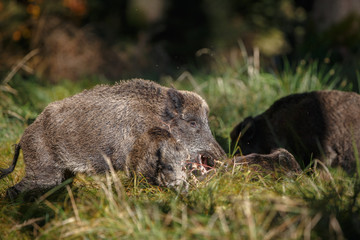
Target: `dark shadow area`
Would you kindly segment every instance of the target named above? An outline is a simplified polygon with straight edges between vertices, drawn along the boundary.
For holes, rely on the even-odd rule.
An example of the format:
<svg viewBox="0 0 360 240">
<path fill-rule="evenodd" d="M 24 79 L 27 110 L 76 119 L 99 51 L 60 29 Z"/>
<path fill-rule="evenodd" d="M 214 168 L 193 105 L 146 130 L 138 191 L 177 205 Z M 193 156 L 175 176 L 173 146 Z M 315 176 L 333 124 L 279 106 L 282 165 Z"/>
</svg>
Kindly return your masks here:
<svg viewBox="0 0 360 240">
<path fill-rule="evenodd" d="M 331 191 L 323 192 L 324 196 L 322 196 L 320 200 L 317 196 L 304 196 L 304 198 L 312 208 L 321 211 L 322 215 L 320 220 L 313 229 L 314 233 L 321 238 L 326 239 L 330 239 L 343 233 L 345 239 L 358 239 L 360 235 L 360 224 L 359 226 L 360 218 L 360 210 L 355 204 L 359 194 L 360 186 L 358 179 L 354 187 L 354 192 L 352 195 L 353 201 L 347 202 L 345 205 L 341 196 L 349 194 L 343 189 L 332 189 Z M 321 229 L 327 228 L 335 223 L 335 221 L 339 223 L 341 227 L 340 231 L 332 231 L 326 232 Z"/>
</svg>

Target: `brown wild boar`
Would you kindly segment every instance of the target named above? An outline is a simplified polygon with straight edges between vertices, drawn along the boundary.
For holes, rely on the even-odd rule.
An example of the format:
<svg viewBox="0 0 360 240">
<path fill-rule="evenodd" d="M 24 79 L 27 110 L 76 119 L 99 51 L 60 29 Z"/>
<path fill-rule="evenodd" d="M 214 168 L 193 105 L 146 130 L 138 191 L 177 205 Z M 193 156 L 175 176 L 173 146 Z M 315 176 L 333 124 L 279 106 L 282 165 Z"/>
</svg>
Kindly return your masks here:
<svg viewBox="0 0 360 240">
<path fill-rule="evenodd" d="M 136 173 L 136 174 L 144 176 L 150 184 L 168 187 L 177 190 L 187 191 L 188 187 L 186 180 L 185 164 L 190 158 L 187 150 L 172 135 L 169 131 L 158 127 L 155 127 L 144 133 L 138 138 L 136 140 L 133 148 L 126 159 L 125 168 L 127 175 L 132 176 Z"/>
<path fill-rule="evenodd" d="M 305 166 L 309 164 L 311 159 L 318 159 L 324 163 L 329 167 L 335 167 L 339 166 L 350 173 L 355 171 L 356 165 L 355 147 L 360 152 L 360 95 L 353 92 L 334 91 L 317 91 L 306 93 L 289 95 L 277 101 L 267 110 L 263 113 L 255 117 L 248 117 L 236 126 L 231 133 L 232 146 L 235 146 L 237 141 L 240 148 L 243 154 L 257 153 L 268 154 L 274 149 L 281 147 L 286 149 L 292 153 L 298 161 L 302 162 Z"/>
<path fill-rule="evenodd" d="M 104 155 L 109 158 L 115 170 L 124 170 L 126 161 L 137 139 L 150 129 L 158 127 L 167 129 L 178 142 L 183 145 L 193 159 L 200 156 L 204 161 L 214 158 L 219 159 L 226 155 L 212 135 L 208 123 L 208 105 L 200 96 L 192 92 L 163 87 L 153 82 L 139 79 L 124 81 L 113 86 L 103 85 L 87 90 L 68 98 L 49 104 L 37 118 L 25 131 L 16 148 L 14 159 L 11 167 L 5 170 L 1 170 L 0 178 L 5 176 L 13 170 L 21 147 L 24 158 L 26 175 L 21 181 L 11 188 L 13 195 L 21 192 L 48 189 L 60 184 L 63 180 L 80 172 L 86 173 L 91 172 L 102 173 L 108 171 L 109 167 L 104 160 Z"/>
</svg>

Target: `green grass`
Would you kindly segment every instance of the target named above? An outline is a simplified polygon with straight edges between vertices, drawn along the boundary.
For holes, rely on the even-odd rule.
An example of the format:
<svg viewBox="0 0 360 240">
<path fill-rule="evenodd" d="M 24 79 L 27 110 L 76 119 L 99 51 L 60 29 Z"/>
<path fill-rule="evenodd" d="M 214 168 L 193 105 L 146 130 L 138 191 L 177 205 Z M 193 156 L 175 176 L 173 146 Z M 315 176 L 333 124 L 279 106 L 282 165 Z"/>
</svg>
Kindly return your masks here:
<svg viewBox="0 0 360 240">
<path fill-rule="evenodd" d="M 149 185 L 141 179 L 127 179 L 122 172 L 108 174 L 104 176 L 92 176 L 78 175 L 71 186 L 63 186 L 54 193 L 46 195 L 35 202 L 10 202 L 4 198 L 6 189 L 20 180 L 24 173 L 24 166 L 21 155 L 16 169 L 10 176 L 0 181 L 0 239 L 215 239 L 335 239 L 352 238 L 360 235 L 360 182 L 357 176 L 348 176 L 343 171 L 332 169 L 328 171 L 314 172 L 308 171 L 293 179 L 282 176 L 252 172 L 245 168 L 225 169 L 201 182 L 192 181 L 188 195 L 180 195 L 167 189 Z M 291 93 L 321 89 L 352 89 L 332 70 L 328 70 L 317 63 L 307 64 L 303 62 L 294 70 L 288 66 L 281 74 L 260 73 L 251 75 L 247 74 L 249 66 L 241 65 L 229 68 L 222 65 L 211 74 L 196 73 L 196 74 L 185 73 L 177 79 L 163 78 L 160 83 L 182 89 L 196 91 L 206 99 L 211 109 L 210 118 L 211 127 L 218 140 L 228 152 L 228 136 L 233 126 L 247 116 L 260 113 L 270 106 L 276 99 Z M 36 79 L 25 79 L 17 76 L 8 84 L 17 91 L 16 95 L 0 90 L 1 103 L 0 108 L 0 167 L 6 168 L 11 162 L 13 151 L 12 145 L 18 141 L 27 125 L 31 123 L 48 103 L 66 97 L 104 81 L 94 78 L 90 82 L 84 81 L 77 83 L 65 81 L 55 86 L 42 83 Z"/>
</svg>

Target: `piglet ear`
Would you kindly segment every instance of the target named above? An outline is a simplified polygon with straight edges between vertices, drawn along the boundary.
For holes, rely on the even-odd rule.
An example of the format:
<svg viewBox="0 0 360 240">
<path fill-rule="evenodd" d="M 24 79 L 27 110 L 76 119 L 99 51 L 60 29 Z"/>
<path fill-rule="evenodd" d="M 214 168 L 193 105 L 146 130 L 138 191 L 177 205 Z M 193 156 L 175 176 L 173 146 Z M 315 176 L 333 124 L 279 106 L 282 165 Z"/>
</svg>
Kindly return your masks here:
<svg viewBox="0 0 360 240">
<path fill-rule="evenodd" d="M 240 125 L 240 130 L 239 134 L 241 131 L 242 136 L 248 140 L 250 140 L 254 137 L 256 129 L 255 128 L 255 122 L 253 117 L 248 117 L 244 119 L 244 120 Z"/>
<path fill-rule="evenodd" d="M 230 135 L 231 136 L 232 144 L 233 145 L 237 144 L 239 140 L 239 135 L 241 134 L 242 141 L 246 139 L 248 141 L 252 139 L 255 133 L 255 123 L 253 118 L 251 117 L 247 117 L 233 129 Z"/>
<path fill-rule="evenodd" d="M 180 114 L 182 111 L 183 110 L 184 98 L 183 94 L 175 89 L 169 89 L 167 93 L 171 104 L 173 109 L 176 113 Z"/>
</svg>

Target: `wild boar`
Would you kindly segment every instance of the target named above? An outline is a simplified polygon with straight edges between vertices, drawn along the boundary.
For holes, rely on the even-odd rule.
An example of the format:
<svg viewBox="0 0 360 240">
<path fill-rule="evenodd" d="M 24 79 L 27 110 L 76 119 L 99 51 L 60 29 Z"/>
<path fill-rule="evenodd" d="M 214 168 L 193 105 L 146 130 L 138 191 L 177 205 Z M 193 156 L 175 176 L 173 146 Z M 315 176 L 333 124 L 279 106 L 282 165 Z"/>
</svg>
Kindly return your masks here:
<svg viewBox="0 0 360 240">
<path fill-rule="evenodd" d="M 277 101 L 267 110 L 263 113 L 255 117 L 248 117 L 234 128 L 231 133 L 232 147 L 238 145 L 243 154 L 256 153 L 269 154 L 273 149 L 281 147 L 290 151 L 303 166 L 307 166 L 312 159 L 318 159 L 324 163 L 327 167 L 341 167 L 349 173 L 354 172 L 356 165 L 356 157 L 355 153 L 360 150 L 360 95 L 353 92 L 345 92 L 334 90 L 332 91 L 315 91 L 306 93 L 289 95 Z"/>
<path fill-rule="evenodd" d="M 205 161 L 210 158 L 220 159 L 226 154 L 213 137 L 208 124 L 208 115 L 209 109 L 207 103 L 196 93 L 178 90 L 161 86 L 153 82 L 139 79 L 129 81 L 124 81 L 112 86 L 102 85 L 56 102 L 50 103 L 37 118 L 25 131 L 16 148 L 15 155 L 22 149 L 24 157 L 26 176 L 11 189 L 16 193 L 33 190 L 51 188 L 59 184 L 66 178 L 80 172 L 86 173 L 91 172 L 102 173 L 108 171 L 109 167 L 104 160 L 104 156 L 109 158 L 115 170 L 124 170 L 127 157 L 134 148 L 134 144 L 141 135 L 154 127 L 166 128 L 178 142 L 183 145 L 193 159 L 200 156 Z M 3 177 L 11 171 L 17 162 L 15 157 L 9 169 L 1 171 Z"/>
</svg>

